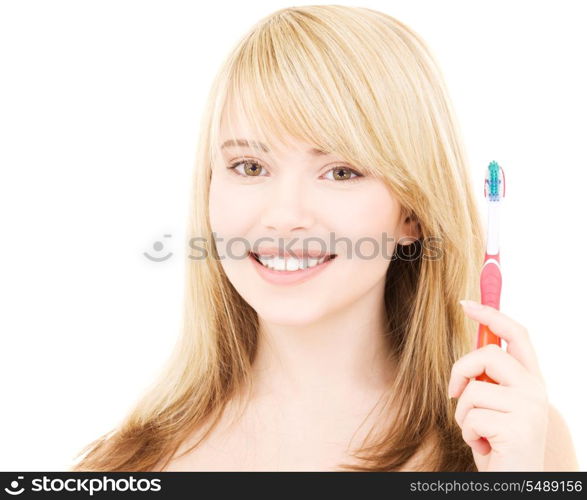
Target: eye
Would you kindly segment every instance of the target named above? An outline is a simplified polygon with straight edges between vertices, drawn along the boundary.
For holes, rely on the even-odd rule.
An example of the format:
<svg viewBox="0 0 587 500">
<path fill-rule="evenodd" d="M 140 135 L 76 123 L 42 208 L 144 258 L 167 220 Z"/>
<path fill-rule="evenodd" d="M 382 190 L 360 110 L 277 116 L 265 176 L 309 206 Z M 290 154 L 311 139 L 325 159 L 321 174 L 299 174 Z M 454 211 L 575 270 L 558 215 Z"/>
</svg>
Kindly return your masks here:
<svg viewBox="0 0 587 500">
<path fill-rule="evenodd" d="M 364 176 L 356 172 L 348 167 L 342 166 L 337 166 L 328 171 L 327 174 L 333 172 L 333 180 L 338 181 L 345 181 L 347 182 L 351 181 L 355 181 Z M 354 177 L 350 177 L 350 176 L 354 174 Z"/>
<path fill-rule="evenodd" d="M 255 177 L 259 176 L 261 171 L 264 168 L 255 161 L 251 160 L 245 160 L 241 159 L 230 164 L 227 168 L 231 170 L 236 175 L 243 177 Z M 236 169 L 241 165 L 244 165 L 244 173 L 240 173 L 240 170 Z"/>
<path fill-rule="evenodd" d="M 256 161 L 249 159 L 241 159 L 231 163 L 227 168 L 232 171 L 236 175 L 248 178 L 261 176 L 261 172 L 264 168 Z M 348 182 L 355 181 L 363 177 L 363 175 L 345 166 L 338 166 L 329 170 L 327 173 L 333 172 L 333 177 L 328 179 L 336 182 L 341 181 Z M 242 165 L 244 169 L 243 173 L 239 168 Z"/>
</svg>

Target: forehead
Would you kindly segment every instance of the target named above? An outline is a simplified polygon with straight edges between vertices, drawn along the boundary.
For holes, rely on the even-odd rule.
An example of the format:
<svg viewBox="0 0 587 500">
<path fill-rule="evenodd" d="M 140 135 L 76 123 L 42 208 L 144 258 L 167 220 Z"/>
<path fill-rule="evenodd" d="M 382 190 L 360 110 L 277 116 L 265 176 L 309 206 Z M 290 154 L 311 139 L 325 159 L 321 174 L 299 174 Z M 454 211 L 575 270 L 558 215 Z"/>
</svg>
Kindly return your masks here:
<svg viewBox="0 0 587 500">
<path fill-rule="evenodd" d="M 221 119 L 217 146 L 221 152 L 225 153 L 237 151 L 254 151 L 261 154 L 272 155 L 278 155 L 293 151 L 299 154 L 305 154 L 318 157 L 333 153 L 315 144 L 286 133 L 282 124 L 279 133 L 274 133 L 266 127 L 263 131 L 255 129 L 245 115 L 234 108 L 227 107 Z M 262 119 L 254 120 L 262 123 Z"/>
</svg>

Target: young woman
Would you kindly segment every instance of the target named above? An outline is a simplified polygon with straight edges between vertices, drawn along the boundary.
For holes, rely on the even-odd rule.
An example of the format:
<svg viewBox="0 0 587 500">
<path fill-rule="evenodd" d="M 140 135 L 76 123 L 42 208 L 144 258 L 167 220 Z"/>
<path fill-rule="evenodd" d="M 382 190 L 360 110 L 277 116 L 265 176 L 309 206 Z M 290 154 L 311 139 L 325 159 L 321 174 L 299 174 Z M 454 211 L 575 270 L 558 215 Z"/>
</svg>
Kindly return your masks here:
<svg viewBox="0 0 587 500">
<path fill-rule="evenodd" d="M 118 428 L 89 444 L 73 471 L 265 470 L 464 471 L 527 470 L 578 470 L 571 439 L 563 419 L 549 404 L 537 359 L 525 328 L 494 308 L 461 307 L 460 299 L 479 299 L 478 282 L 484 255 L 483 233 L 470 184 L 467 160 L 441 72 L 420 36 L 394 18 L 367 8 L 327 5 L 284 8 L 259 21 L 229 56 L 215 80 L 202 126 L 194 182 L 186 278 L 185 327 L 165 371 Z M 507 352 L 492 346 L 474 349 L 478 322 L 486 324 L 509 344 Z M 498 384 L 473 380 L 484 371 Z"/>
</svg>

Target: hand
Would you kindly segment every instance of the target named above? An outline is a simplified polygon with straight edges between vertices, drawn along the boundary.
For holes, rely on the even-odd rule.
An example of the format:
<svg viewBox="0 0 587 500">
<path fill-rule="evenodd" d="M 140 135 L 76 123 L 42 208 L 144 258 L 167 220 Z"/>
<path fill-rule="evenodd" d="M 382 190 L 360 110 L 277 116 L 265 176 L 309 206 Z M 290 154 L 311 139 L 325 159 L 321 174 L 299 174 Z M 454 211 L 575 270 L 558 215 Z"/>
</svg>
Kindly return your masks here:
<svg viewBox="0 0 587 500">
<path fill-rule="evenodd" d="M 466 300 L 473 306 L 463 304 L 463 310 L 467 316 L 489 327 L 493 333 L 507 342 L 507 352 L 496 345 L 491 344 L 469 352 L 454 363 L 448 387 L 448 396 L 459 398 L 454 417 L 462 430 L 463 439 L 472 449 L 478 471 L 542 471 L 544 467 L 549 405 L 544 381 L 539 369 L 537 358 L 526 329 L 495 308 Z M 484 372 L 497 383 L 474 380 Z"/>
</svg>

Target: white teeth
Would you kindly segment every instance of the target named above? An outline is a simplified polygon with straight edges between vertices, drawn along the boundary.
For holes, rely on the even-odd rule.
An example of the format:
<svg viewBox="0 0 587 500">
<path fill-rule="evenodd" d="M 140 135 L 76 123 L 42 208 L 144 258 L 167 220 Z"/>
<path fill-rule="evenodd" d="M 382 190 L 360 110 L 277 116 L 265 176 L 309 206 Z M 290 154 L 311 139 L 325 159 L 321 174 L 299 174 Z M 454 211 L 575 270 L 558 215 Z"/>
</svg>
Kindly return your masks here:
<svg viewBox="0 0 587 500">
<path fill-rule="evenodd" d="M 268 256 L 259 256 L 259 260 L 264 266 L 274 270 L 283 271 L 296 271 L 300 269 L 304 269 L 321 264 L 326 260 L 327 256 L 325 256 L 319 259 L 307 257 L 309 258 L 300 259 L 292 257 Z"/>
<path fill-rule="evenodd" d="M 286 261 L 286 270 L 289 271 L 294 271 L 298 270 L 299 266 L 303 268 L 303 263 L 301 262 L 297 259 L 292 258 L 288 258 Z"/>
</svg>

